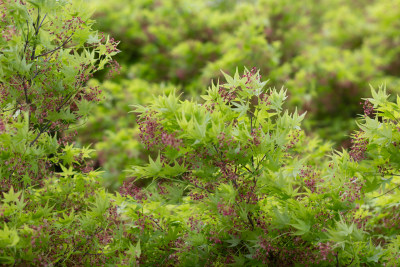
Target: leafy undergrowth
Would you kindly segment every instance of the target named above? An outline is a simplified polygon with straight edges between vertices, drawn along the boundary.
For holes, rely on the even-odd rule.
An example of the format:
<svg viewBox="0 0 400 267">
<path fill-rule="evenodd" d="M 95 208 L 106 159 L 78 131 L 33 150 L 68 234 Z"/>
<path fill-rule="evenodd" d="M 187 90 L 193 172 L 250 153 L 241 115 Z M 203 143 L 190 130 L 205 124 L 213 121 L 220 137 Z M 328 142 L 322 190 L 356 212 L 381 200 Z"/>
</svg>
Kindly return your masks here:
<svg viewBox="0 0 400 267">
<path fill-rule="evenodd" d="M 140 139 L 151 155 L 147 165 L 133 167 L 129 174 L 133 179 L 125 181 L 118 193 L 107 193 L 99 182 L 99 172 L 78 170 L 75 165 L 61 166 L 62 170 L 43 180 L 42 185 L 18 190 L 12 188 L 2 195 L 1 261 L 5 264 L 25 264 L 71 266 L 155 266 L 279 266 L 386 265 L 393 266 L 399 264 L 399 233 L 396 209 L 399 199 L 396 193 L 398 181 L 400 131 L 397 124 L 400 114 L 400 100 L 396 103 L 389 102 L 384 88 L 372 89 L 373 98 L 366 99 L 365 114 L 357 121 L 360 129 L 354 136 L 352 150 L 330 153 L 330 146 L 306 136 L 299 126 L 305 115 L 282 109 L 286 95 L 285 89 L 267 89 L 254 68 L 243 75 L 226 76 L 227 83 L 210 86 L 201 104 L 194 101 L 180 101 L 174 92 L 159 97 L 147 106 L 137 106 L 135 110 L 139 115 Z M 63 155 L 87 155 L 92 151 L 66 146 Z"/>
<path fill-rule="evenodd" d="M 138 129 L 131 132 L 119 131 L 123 138 L 138 136 L 136 141 L 117 144 L 115 150 L 133 154 L 121 157 L 121 162 L 133 164 L 118 192 L 109 192 L 105 188 L 101 171 L 93 168 L 90 158 L 94 149 L 74 145 L 70 126 L 87 119 L 93 106 L 101 97 L 101 92 L 88 79 L 107 65 L 116 66 L 112 58 L 118 53 L 117 42 L 91 29 L 93 23 L 83 6 L 63 1 L 1 1 L 0 25 L 3 37 L 0 41 L 0 177 L 0 263 L 4 265 L 27 266 L 346 266 L 396 266 L 400 264 L 399 195 L 400 96 L 392 103 L 384 86 L 371 90 L 372 98 L 363 99 L 364 114 L 357 120 L 359 130 L 352 135 L 350 150 L 332 151 L 331 144 L 305 134 L 301 126 L 306 113 L 286 110 L 287 89 L 267 88 L 257 69 L 245 70 L 241 76 L 237 70 L 233 77 L 223 73 L 225 83 L 212 84 L 200 101 L 182 100 L 170 86 L 154 85 L 154 90 L 167 91 L 143 106 L 136 102 L 135 109 Z M 146 98 L 146 92 L 139 89 L 153 84 L 135 80 L 132 90 L 122 91 L 119 84 L 115 89 L 115 98 L 123 98 L 131 94 Z M 147 160 L 135 150 L 146 150 Z M 104 119 L 104 125 L 109 128 L 112 121 Z M 116 111 L 115 120 L 122 115 Z M 116 175 L 123 176 L 120 169 Z"/>
</svg>

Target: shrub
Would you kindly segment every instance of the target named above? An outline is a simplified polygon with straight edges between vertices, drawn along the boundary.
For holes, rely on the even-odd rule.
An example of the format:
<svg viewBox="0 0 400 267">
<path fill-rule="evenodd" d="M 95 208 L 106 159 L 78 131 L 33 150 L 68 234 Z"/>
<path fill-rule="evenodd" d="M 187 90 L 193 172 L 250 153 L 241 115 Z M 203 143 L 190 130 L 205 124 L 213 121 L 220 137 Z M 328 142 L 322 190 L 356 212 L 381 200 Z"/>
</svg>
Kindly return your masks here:
<svg viewBox="0 0 400 267">
<path fill-rule="evenodd" d="M 1 177 L 0 230 L 0 263 L 6 265 L 102 266 L 107 265 L 142 266 L 300 265 L 328 266 L 337 265 L 395 266 L 400 264 L 399 217 L 397 213 L 400 159 L 398 155 L 400 142 L 400 97 L 391 102 L 384 86 L 371 90 L 372 98 L 363 99 L 364 113 L 357 122 L 359 130 L 352 135 L 350 150 L 330 152 L 331 144 L 308 136 L 300 127 L 306 113 L 291 112 L 285 107 L 286 89 L 266 88 L 257 69 L 245 70 L 242 76 L 237 70 L 233 77 L 223 73 L 227 83 L 212 84 L 200 103 L 195 100 L 182 100 L 171 87 L 153 86 L 155 91 L 171 91 L 156 98 L 148 106 L 136 105 L 138 129 L 126 132 L 120 129 L 135 123 L 103 121 L 99 129 L 112 128 L 124 137 L 136 132 L 150 159 L 147 164 L 133 166 L 118 193 L 108 193 L 101 184 L 101 172 L 92 170 L 88 160 L 93 150 L 87 147 L 79 148 L 73 145 L 68 130 L 72 124 L 87 117 L 92 102 L 96 102 L 100 95 L 87 81 L 93 73 L 102 69 L 117 52 L 115 41 L 101 38 L 91 29 L 92 21 L 79 13 L 86 10 L 63 1 L 1 1 L 0 78 L 0 173 Z M 153 85 L 138 79 L 131 83 L 108 83 L 109 90 L 117 93 L 115 97 L 123 99 L 128 95 L 147 96 L 147 92 L 140 89 Z M 121 145 L 116 137 L 114 143 L 127 150 L 140 145 L 135 141 L 127 140 Z M 117 167 L 141 160 L 129 156 L 118 158 Z M 107 151 L 113 151 L 105 141 L 97 146 Z M 125 108 L 117 108 L 113 118 L 120 117 Z M 242 8 L 251 10 L 247 4 L 238 4 Z M 264 43 L 260 38 L 254 37 L 255 43 Z M 226 3 L 213 3 L 221 8 Z M 106 103 L 98 109 L 108 108 Z"/>
<path fill-rule="evenodd" d="M 1 1 L 0 30 L 3 36 L 0 40 L 0 90 L 1 94 L 0 103 L 1 112 L 0 116 L 1 128 L 0 134 L 1 144 L 0 156 L 1 182 L 1 191 L 7 190 L 12 186 L 19 188 L 37 184 L 64 165 L 80 165 L 85 156 L 72 154 L 65 148 L 70 138 L 66 130 L 79 119 L 86 119 L 92 104 L 100 99 L 100 92 L 97 87 L 87 86 L 87 82 L 95 72 L 112 62 L 111 57 L 117 53 L 117 42 L 90 29 L 94 21 L 89 19 L 89 13 L 82 7 L 79 11 L 66 1 Z"/>
<path fill-rule="evenodd" d="M 331 154 L 329 144 L 307 137 L 300 127 L 305 114 L 290 113 L 282 107 L 286 97 L 286 89 L 266 89 L 256 69 L 232 76 L 225 75 L 227 83 L 212 85 L 203 97 L 202 105 L 194 101 L 180 101 L 175 92 L 161 96 L 147 106 L 136 105 L 141 142 L 149 149 L 149 163 L 132 169 L 130 174 L 135 179 L 125 181 L 118 193 L 108 194 L 99 183 L 99 172 L 79 170 L 70 162 L 79 154 L 86 159 L 91 150 L 64 146 L 63 161 L 71 164 L 60 165 L 62 170 L 42 181 L 42 185 L 17 191 L 12 186 L 2 197 L 0 221 L 4 226 L 0 231 L 0 259 L 3 264 L 94 265 L 152 266 L 156 264 L 181 266 L 270 265 L 308 265 L 321 266 L 344 265 L 399 265 L 398 238 L 399 232 L 396 214 L 399 160 L 398 161 L 400 100 L 395 103 L 389 102 L 385 88 L 372 89 L 372 98 L 365 99 L 364 114 L 358 122 L 360 130 L 354 134 L 351 149 Z"/>
<path fill-rule="evenodd" d="M 399 137 L 397 127 L 399 104 L 389 103 L 383 87 L 378 92 L 372 90 L 373 97 L 364 105 L 366 112 L 359 123 L 361 132 L 354 134 L 352 149 L 348 152 L 336 152 L 328 158 L 321 157 L 330 147 L 320 147 L 304 155 L 303 150 L 313 142 L 307 139 L 299 127 L 304 115 L 290 114 L 282 108 L 286 96 L 285 90 L 265 89 L 257 71 L 251 70 L 241 76 L 237 73 L 232 77 L 226 75 L 227 84 L 212 85 L 204 97 L 205 101 L 202 105 L 192 101 L 180 101 L 174 93 L 160 97 L 147 107 L 138 106 L 136 111 L 141 113 L 139 121 L 142 143 L 155 152 L 147 165 L 133 168 L 132 174 L 137 177 L 134 183 L 126 183 L 122 189 L 121 194 L 132 198 L 126 204 L 125 212 L 143 228 L 136 230 L 142 240 L 157 240 L 161 244 L 155 247 L 154 242 L 142 242 L 142 255 L 139 260 L 145 265 L 160 263 L 185 266 L 230 264 L 249 265 L 307 265 L 324 266 L 352 264 L 357 265 L 373 265 L 387 263 L 398 263 L 397 240 L 398 230 L 391 212 L 396 199 L 394 192 L 398 186 L 390 182 L 397 176 L 396 152 Z M 379 212 L 389 209 L 388 218 Z M 137 187 L 142 179 L 146 189 Z M 382 223 L 387 227 L 383 232 Z"/>
</svg>

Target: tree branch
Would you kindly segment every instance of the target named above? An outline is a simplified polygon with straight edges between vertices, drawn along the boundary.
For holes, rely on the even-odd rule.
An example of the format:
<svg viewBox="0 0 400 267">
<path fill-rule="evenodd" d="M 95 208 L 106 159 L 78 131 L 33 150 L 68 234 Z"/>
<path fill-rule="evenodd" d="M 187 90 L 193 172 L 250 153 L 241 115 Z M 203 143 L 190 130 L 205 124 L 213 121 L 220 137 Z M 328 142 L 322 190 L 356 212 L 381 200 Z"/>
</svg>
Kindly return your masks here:
<svg viewBox="0 0 400 267">
<path fill-rule="evenodd" d="M 29 43 L 29 24 L 28 20 L 26 20 L 27 28 L 27 32 L 26 39 L 24 47 L 24 51 L 23 56 L 25 56 L 26 50 Z"/>
<path fill-rule="evenodd" d="M 27 84 L 25 80 L 25 78 L 24 76 L 22 80 L 24 92 L 26 104 L 27 103 L 29 106 L 30 102 L 30 101 L 28 97 L 28 88 Z"/>
<path fill-rule="evenodd" d="M 374 197 L 374 199 L 377 198 L 381 197 L 399 188 L 400 188 L 400 185 L 396 186 L 395 188 L 393 188 L 390 190 L 376 197 Z"/>
<path fill-rule="evenodd" d="M 40 57 L 44 56 L 48 54 L 53 53 L 61 48 L 69 42 L 72 38 L 73 32 L 61 45 L 51 50 L 39 55 L 38 55 L 33 58 L 36 59 Z"/>
<path fill-rule="evenodd" d="M 44 127 L 40 129 L 40 131 L 34 140 L 31 142 L 29 146 L 32 147 L 34 144 L 45 131 L 50 125 L 51 121 L 49 121 Z"/>
<path fill-rule="evenodd" d="M 261 164 L 265 159 L 267 154 L 266 153 L 260 161 L 259 161 L 257 166 L 256 171 L 258 171 Z"/>
<path fill-rule="evenodd" d="M 246 167 L 246 166 L 242 165 L 246 170 L 252 174 L 255 174 L 250 170 Z"/>
</svg>

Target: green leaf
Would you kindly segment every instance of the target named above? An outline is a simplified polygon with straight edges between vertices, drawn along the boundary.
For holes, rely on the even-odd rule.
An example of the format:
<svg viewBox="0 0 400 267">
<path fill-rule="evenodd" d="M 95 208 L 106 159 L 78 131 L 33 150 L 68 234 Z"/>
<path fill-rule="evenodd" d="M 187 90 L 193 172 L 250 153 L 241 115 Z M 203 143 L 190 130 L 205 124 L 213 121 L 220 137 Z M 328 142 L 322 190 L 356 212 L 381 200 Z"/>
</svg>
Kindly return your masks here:
<svg viewBox="0 0 400 267">
<path fill-rule="evenodd" d="M 221 71 L 225 78 L 227 82 L 227 85 L 232 86 L 234 86 L 234 79 L 230 76 L 221 70 Z"/>
<path fill-rule="evenodd" d="M 291 219 L 291 217 L 287 205 L 283 211 L 278 210 L 278 208 L 274 207 L 273 206 L 274 218 L 274 224 L 280 229 L 284 228 L 285 227 L 290 223 Z"/>
<path fill-rule="evenodd" d="M 75 210 L 73 208 L 69 215 L 64 214 L 66 213 L 61 214 L 64 216 L 61 218 L 59 218 L 58 222 L 64 225 L 69 225 L 73 222 L 75 218 L 75 213 L 74 215 Z"/>
<path fill-rule="evenodd" d="M 233 105 L 237 107 L 232 109 L 234 110 L 234 111 L 239 113 L 239 117 L 246 117 L 248 111 L 250 107 L 249 106 L 249 102 L 244 103 L 241 99 L 240 102 L 241 103 L 232 102 Z"/>
<path fill-rule="evenodd" d="M 141 251 L 140 240 L 139 240 L 136 245 L 137 246 L 133 246 L 130 242 L 129 246 L 129 250 L 128 248 L 127 254 L 129 254 L 133 257 L 136 258 L 140 258 L 141 255 Z"/>
<path fill-rule="evenodd" d="M 65 166 L 64 167 L 61 163 L 60 166 L 63 172 L 59 174 L 62 176 L 66 177 L 70 177 L 76 174 L 76 172 L 74 171 L 72 166 L 69 166 L 68 170 Z"/>
<path fill-rule="evenodd" d="M 53 211 L 54 205 L 51 207 L 48 206 L 49 201 L 47 201 L 44 207 L 40 206 L 39 206 L 34 214 L 32 214 L 32 218 L 35 219 L 45 218 L 50 216 L 52 209 Z"/>
<path fill-rule="evenodd" d="M 14 202 L 18 202 L 20 200 L 18 199 L 22 192 L 14 192 L 14 190 L 12 186 L 11 187 L 8 193 L 5 193 L 4 191 L 3 195 L 4 199 L 3 200 L 4 203 Z"/>
<path fill-rule="evenodd" d="M 99 194 L 96 197 L 95 201 L 92 205 L 91 212 L 92 210 L 93 215 L 99 217 L 103 217 L 103 216 L 106 211 L 110 206 L 110 202 L 108 196 L 104 196 Z"/>
<path fill-rule="evenodd" d="M 99 43 L 100 41 L 100 40 L 97 33 L 93 34 L 90 34 L 87 40 L 87 43 L 90 44 Z"/>
<path fill-rule="evenodd" d="M 231 239 L 227 240 L 224 240 L 231 245 L 227 246 L 229 247 L 235 247 L 240 244 L 241 240 L 240 238 L 237 238 L 231 235 L 230 234 Z"/>
<path fill-rule="evenodd" d="M 15 261 L 15 259 L 13 257 L 9 256 L 0 256 L 0 263 L 11 266 L 14 265 Z"/>
<path fill-rule="evenodd" d="M 311 228 L 311 225 L 308 223 L 304 221 L 297 218 L 296 219 L 297 223 L 295 224 L 291 224 L 294 228 L 298 230 L 292 234 L 297 235 L 303 235 L 309 232 Z"/>
<path fill-rule="evenodd" d="M 2 231 L 0 228 L 0 248 L 13 247 L 15 247 L 17 243 L 18 243 L 20 239 L 16 230 L 14 229 L 9 229 L 6 223 L 4 223 L 4 227 Z"/>
<path fill-rule="evenodd" d="M 81 116 L 85 117 L 89 115 L 93 107 L 92 103 L 84 99 L 77 103 L 77 105 L 78 109 L 77 114 Z"/>
<path fill-rule="evenodd" d="M 23 210 L 27 203 L 25 203 L 24 198 L 24 194 L 22 194 L 20 199 L 18 199 L 15 201 L 16 205 L 15 206 L 17 210 L 21 212 Z"/>
<path fill-rule="evenodd" d="M 73 144 L 69 144 L 63 149 L 62 153 L 59 157 L 62 161 L 66 166 L 70 166 L 74 163 L 78 163 L 79 162 L 75 159 L 78 154 L 78 153 L 77 149 L 73 147 Z"/>
<path fill-rule="evenodd" d="M 160 155 L 160 153 L 155 161 L 154 162 L 150 156 L 149 157 L 149 163 L 146 169 L 150 177 L 151 176 L 156 176 L 160 173 L 163 168 L 163 164 L 161 162 Z"/>
<path fill-rule="evenodd" d="M 374 88 L 370 85 L 372 98 L 367 99 L 374 105 L 374 108 L 379 107 L 377 106 L 382 105 L 387 102 L 387 100 L 390 95 L 386 94 L 386 86 L 384 85 L 380 85 L 378 89 L 378 92 L 376 92 Z"/>
</svg>

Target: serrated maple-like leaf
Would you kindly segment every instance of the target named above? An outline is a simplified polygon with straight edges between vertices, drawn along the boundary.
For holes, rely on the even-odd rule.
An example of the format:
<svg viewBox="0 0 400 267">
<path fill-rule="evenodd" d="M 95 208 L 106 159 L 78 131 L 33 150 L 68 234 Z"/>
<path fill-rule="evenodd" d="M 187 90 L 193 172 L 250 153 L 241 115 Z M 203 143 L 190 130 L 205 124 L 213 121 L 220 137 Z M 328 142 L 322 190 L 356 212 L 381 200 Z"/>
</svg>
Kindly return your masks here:
<svg viewBox="0 0 400 267">
<path fill-rule="evenodd" d="M 296 219 L 297 223 L 293 224 L 291 224 L 297 231 L 292 234 L 297 235 L 303 235 L 309 232 L 311 228 L 311 225 L 308 223 L 304 221 L 297 218 Z"/>
<path fill-rule="evenodd" d="M 18 199 L 22 192 L 20 191 L 14 192 L 14 190 L 12 186 L 11 187 L 8 193 L 3 192 L 3 202 L 6 203 L 12 202 L 16 202 L 20 199 Z"/>
</svg>

